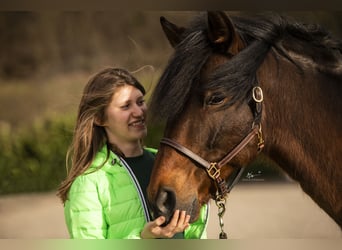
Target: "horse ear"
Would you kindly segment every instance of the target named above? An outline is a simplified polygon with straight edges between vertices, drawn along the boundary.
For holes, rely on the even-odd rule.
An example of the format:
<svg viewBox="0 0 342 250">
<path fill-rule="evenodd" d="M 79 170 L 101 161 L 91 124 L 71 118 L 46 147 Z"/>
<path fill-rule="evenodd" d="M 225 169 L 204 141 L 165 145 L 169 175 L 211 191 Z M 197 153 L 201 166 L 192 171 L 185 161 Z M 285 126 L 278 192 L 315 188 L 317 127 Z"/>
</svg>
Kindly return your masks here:
<svg viewBox="0 0 342 250">
<path fill-rule="evenodd" d="M 229 53 L 233 55 L 237 54 L 244 46 L 244 45 L 240 37 L 236 31 L 233 24 L 231 20 L 224 12 L 220 11 L 208 11 L 208 36 L 211 43 L 222 50 Z"/>
<path fill-rule="evenodd" d="M 181 36 L 185 29 L 186 28 L 180 27 L 168 21 L 165 17 L 161 16 L 160 18 L 160 22 L 163 30 L 172 47 L 174 47 L 178 45 L 181 41 Z"/>
</svg>

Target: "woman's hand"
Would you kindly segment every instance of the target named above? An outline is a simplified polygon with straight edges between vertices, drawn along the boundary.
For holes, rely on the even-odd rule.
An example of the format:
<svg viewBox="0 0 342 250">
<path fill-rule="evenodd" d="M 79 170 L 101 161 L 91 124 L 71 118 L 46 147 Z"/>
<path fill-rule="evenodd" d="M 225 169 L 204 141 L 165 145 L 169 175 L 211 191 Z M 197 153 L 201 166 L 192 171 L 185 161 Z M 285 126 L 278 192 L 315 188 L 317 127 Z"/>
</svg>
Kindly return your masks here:
<svg viewBox="0 0 342 250">
<path fill-rule="evenodd" d="M 190 216 L 191 215 L 186 215 L 185 211 L 180 212 L 179 210 L 176 210 L 170 222 L 170 223 L 163 227 L 161 226 L 165 221 L 165 217 L 161 216 L 157 218 L 153 221 L 147 223 L 141 233 L 141 238 L 149 239 L 156 238 L 171 238 L 177 233 L 182 232 L 189 226 Z"/>
</svg>

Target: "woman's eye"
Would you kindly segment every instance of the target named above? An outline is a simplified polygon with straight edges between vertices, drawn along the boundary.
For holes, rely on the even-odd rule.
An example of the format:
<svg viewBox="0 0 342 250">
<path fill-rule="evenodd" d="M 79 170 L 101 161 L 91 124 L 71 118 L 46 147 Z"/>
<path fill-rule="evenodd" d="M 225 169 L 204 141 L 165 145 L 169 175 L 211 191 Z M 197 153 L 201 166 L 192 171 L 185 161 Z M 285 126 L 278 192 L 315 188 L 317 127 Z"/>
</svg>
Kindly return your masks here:
<svg viewBox="0 0 342 250">
<path fill-rule="evenodd" d="M 139 101 L 138 102 L 139 107 L 140 106 L 144 105 L 145 101 L 146 100 L 141 100 Z"/>
<path fill-rule="evenodd" d="M 218 105 L 222 103 L 223 103 L 223 102 L 225 98 L 223 95 L 214 95 L 212 96 L 211 96 L 207 99 L 206 104 L 209 105 Z"/>
<path fill-rule="evenodd" d="M 125 110 L 129 108 L 129 104 L 128 104 L 121 106 L 121 109 Z"/>
</svg>

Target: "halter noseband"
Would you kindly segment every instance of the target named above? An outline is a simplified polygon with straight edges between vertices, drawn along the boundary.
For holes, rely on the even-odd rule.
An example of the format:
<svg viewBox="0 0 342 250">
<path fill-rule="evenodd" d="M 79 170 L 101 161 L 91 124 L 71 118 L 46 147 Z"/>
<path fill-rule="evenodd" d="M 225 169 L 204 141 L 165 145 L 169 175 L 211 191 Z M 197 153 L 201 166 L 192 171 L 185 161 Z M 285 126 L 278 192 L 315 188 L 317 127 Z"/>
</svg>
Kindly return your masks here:
<svg viewBox="0 0 342 250">
<path fill-rule="evenodd" d="M 243 173 L 244 167 L 240 168 L 237 173 L 233 180 L 228 184 L 227 184 L 225 180 L 221 178 L 221 168 L 237 155 L 256 135 L 258 138 L 258 152 L 260 152 L 264 146 L 264 141 L 262 136 L 261 123 L 261 118 L 263 95 L 262 89 L 258 86 L 255 86 L 252 91 L 252 98 L 253 98 L 255 107 L 251 107 L 254 112 L 254 119 L 251 131 L 243 138 L 241 142 L 237 145 L 222 159 L 218 162 L 209 162 L 204 159 L 187 148 L 172 140 L 167 138 L 162 138 L 160 143 L 165 144 L 173 148 L 182 153 L 199 164 L 204 167 L 209 177 L 214 180 L 216 185 L 217 189 L 215 200 L 216 204 L 221 212 L 219 212 L 221 230 L 220 238 L 227 238 L 223 230 L 223 224 L 222 217 L 224 213 L 225 209 L 225 198 L 227 194 L 231 191 L 234 186 L 238 181 Z"/>
<path fill-rule="evenodd" d="M 216 182 L 218 189 L 218 193 L 216 199 L 224 197 L 228 193 L 230 192 L 233 187 L 239 179 L 242 173 L 244 168 L 240 168 L 238 173 L 232 182 L 227 185 L 224 179 L 221 178 L 220 173 L 221 175 L 220 169 L 226 164 L 234 157 L 257 135 L 261 134 L 261 128 L 256 124 L 248 135 L 224 157 L 221 161 L 217 162 L 209 162 L 205 160 L 187 148 L 170 139 L 166 138 L 161 139 L 161 143 L 169 146 L 173 148 L 182 153 L 191 159 L 195 161 L 205 168 L 206 171 L 210 178 L 211 178 Z"/>
</svg>

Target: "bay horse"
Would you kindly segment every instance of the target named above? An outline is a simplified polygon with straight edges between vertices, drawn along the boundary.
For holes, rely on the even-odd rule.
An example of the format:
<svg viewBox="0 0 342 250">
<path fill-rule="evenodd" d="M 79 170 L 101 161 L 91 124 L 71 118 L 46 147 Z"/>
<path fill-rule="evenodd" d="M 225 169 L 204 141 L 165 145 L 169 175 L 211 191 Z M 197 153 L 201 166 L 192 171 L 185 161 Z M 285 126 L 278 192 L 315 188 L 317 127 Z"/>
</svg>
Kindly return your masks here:
<svg viewBox="0 0 342 250">
<path fill-rule="evenodd" d="M 159 118 L 166 123 L 164 134 L 155 162 L 148 190 L 149 201 L 155 216 L 163 215 L 169 220 L 175 209 L 185 210 L 191 217 L 190 223 L 198 218 L 200 207 L 211 199 L 221 202 L 235 183 L 243 168 L 255 159 L 260 151 L 275 162 L 293 179 L 299 182 L 302 189 L 341 227 L 342 221 L 342 43 L 319 25 L 303 24 L 274 13 L 252 17 L 236 16 L 229 16 L 223 11 L 210 11 L 194 17 L 186 28 L 172 23 L 162 16 L 160 19 L 162 28 L 174 51 L 154 90 L 150 103 L 150 111 L 155 118 Z"/>
</svg>

